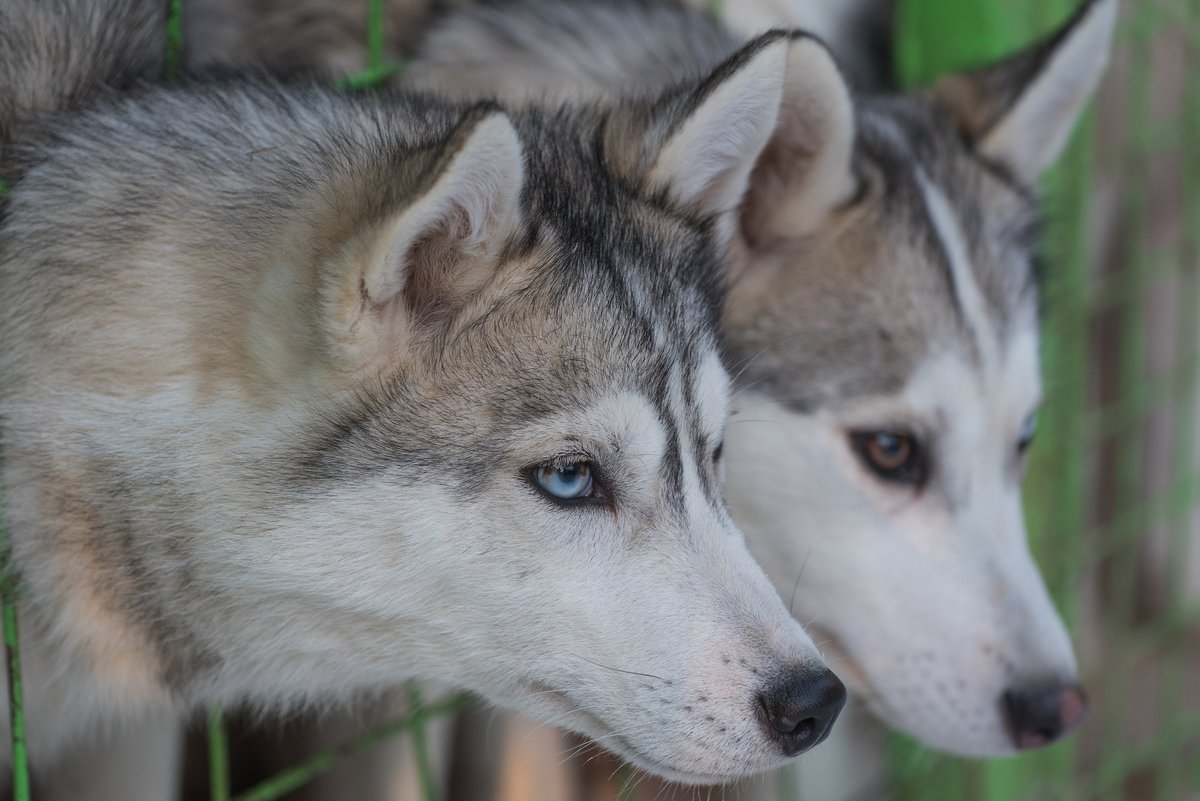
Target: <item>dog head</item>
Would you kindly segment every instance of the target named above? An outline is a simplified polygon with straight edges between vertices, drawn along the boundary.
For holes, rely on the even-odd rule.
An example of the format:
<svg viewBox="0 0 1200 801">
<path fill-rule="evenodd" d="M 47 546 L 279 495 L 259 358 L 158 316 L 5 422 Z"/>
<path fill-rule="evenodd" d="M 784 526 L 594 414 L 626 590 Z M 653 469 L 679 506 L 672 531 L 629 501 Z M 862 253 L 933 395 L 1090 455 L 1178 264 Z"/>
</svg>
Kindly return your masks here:
<svg viewBox="0 0 1200 801">
<path fill-rule="evenodd" d="M 1027 548 L 1019 484 L 1042 396 L 1038 362 L 1035 180 L 1057 156 L 1104 69 L 1116 12 L 1116 0 L 1096 0 L 1052 38 L 990 68 L 951 77 L 924 93 L 853 101 L 828 59 L 792 79 L 806 98 L 760 164 L 742 220 L 747 250 L 726 312 L 733 370 L 742 388 L 729 433 L 729 501 L 755 552 L 800 620 L 811 621 L 872 709 L 894 725 L 942 749 L 973 755 L 999 754 L 1052 741 L 1080 722 L 1085 706 L 1068 637 Z"/>
<path fill-rule="evenodd" d="M 821 740 L 841 706 L 843 692 L 750 556 L 723 506 L 723 450 L 728 385 L 717 334 L 727 247 L 749 173 L 777 119 L 789 40 L 773 34 L 749 45 L 701 84 L 653 103 L 564 116 L 488 114 L 455 132 L 424 193 L 402 211 L 356 233 L 325 289 L 335 353 L 353 368 L 355 388 L 374 387 L 333 430 L 336 446 L 317 448 L 336 483 L 327 502 L 349 515 L 366 508 L 377 514 L 343 556 L 359 570 L 354 595 L 386 621 L 426 617 L 415 653 L 441 651 L 429 677 L 460 684 L 523 711 L 586 734 L 647 770 L 683 780 L 715 781 L 770 767 Z M 379 467 L 359 480 L 342 480 L 365 464 Z M 389 480 L 398 486 L 382 507 L 377 496 Z M 311 588 L 326 594 L 317 574 Z"/>
<path fill-rule="evenodd" d="M 306 700 L 390 686 L 411 677 L 449 684 L 588 735 L 647 770 L 682 780 L 717 781 L 771 768 L 824 738 L 845 694 L 751 556 L 723 506 L 722 446 L 729 387 L 717 336 L 734 211 L 779 110 L 789 40 L 776 33 L 751 44 L 705 80 L 652 102 L 574 111 L 508 113 L 489 103 L 466 110 L 415 97 L 375 99 L 257 85 L 143 91 L 63 123 L 12 195 L 4 227 L 4 329 L 15 344 L 3 357 L 10 518 L 28 592 L 28 619 L 42 621 L 103 684 L 192 700 Z M 112 158 L 131 141 L 136 161 Z"/>
<path fill-rule="evenodd" d="M 703 81 L 652 102 L 574 111 L 506 113 L 490 103 L 465 110 L 418 97 L 366 98 L 258 85 L 142 91 L 62 123 L 11 196 L 3 227 L 3 373 L 9 518 L 27 591 L 24 609 L 111 696 L 164 695 L 195 701 L 326 699 L 417 678 L 448 684 L 586 734 L 647 770 L 676 779 L 714 782 L 773 767 L 825 737 L 845 694 L 751 556 L 724 507 L 722 446 L 729 391 L 717 334 L 734 212 L 780 107 L 789 40 L 775 33 L 753 43 Z"/>
</svg>

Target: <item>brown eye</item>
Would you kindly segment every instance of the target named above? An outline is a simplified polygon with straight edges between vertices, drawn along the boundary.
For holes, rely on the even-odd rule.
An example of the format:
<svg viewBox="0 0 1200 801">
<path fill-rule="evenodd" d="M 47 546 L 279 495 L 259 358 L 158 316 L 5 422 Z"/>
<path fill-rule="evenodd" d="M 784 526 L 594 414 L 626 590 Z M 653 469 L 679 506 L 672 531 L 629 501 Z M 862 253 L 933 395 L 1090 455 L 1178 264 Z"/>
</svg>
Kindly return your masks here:
<svg viewBox="0 0 1200 801">
<path fill-rule="evenodd" d="M 865 466 L 878 477 L 888 482 L 913 486 L 923 486 L 927 476 L 927 461 L 917 438 L 907 432 L 883 430 L 851 432 L 850 437 L 852 447 Z"/>
</svg>

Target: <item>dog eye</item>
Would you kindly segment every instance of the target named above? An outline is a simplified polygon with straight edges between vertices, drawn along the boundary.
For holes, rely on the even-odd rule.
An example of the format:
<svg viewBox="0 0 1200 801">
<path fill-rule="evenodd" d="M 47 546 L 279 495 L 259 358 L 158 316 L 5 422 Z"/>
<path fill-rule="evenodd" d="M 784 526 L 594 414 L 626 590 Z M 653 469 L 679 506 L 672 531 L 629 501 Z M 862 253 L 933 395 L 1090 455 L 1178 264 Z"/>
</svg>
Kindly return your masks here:
<svg viewBox="0 0 1200 801">
<path fill-rule="evenodd" d="M 581 460 L 573 462 L 554 462 L 542 464 L 531 468 L 530 475 L 533 483 L 538 489 L 556 502 L 570 503 L 598 497 L 592 462 Z"/>
<path fill-rule="evenodd" d="M 853 449 L 866 467 L 877 476 L 885 481 L 919 487 L 924 484 L 927 476 L 927 460 L 918 440 L 912 435 L 905 432 L 879 430 L 851 432 L 850 438 Z"/>
<path fill-rule="evenodd" d="M 712 456 L 712 460 L 715 465 L 719 463 L 723 454 L 724 442 L 725 441 L 721 441 L 716 447 L 713 452 Z"/>
<path fill-rule="evenodd" d="M 1034 439 L 1038 425 L 1038 413 L 1035 412 L 1026 419 L 1019 434 L 1017 445 L 1018 453 L 1022 455 L 1028 450 Z"/>
</svg>

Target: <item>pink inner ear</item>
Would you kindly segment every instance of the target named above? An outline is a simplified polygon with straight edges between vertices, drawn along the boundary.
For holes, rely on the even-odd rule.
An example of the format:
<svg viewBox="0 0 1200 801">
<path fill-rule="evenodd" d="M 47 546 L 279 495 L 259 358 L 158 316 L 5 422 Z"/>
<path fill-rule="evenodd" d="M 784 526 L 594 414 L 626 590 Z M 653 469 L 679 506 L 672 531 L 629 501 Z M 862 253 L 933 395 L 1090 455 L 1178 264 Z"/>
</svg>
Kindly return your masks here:
<svg viewBox="0 0 1200 801">
<path fill-rule="evenodd" d="M 778 234 L 775 217 L 781 207 L 787 207 L 789 200 L 806 192 L 805 182 L 810 177 L 815 153 L 814 144 L 823 136 L 814 121 L 796 109 L 786 115 L 762 154 L 752 173 L 746 199 L 740 214 L 742 232 L 748 244 L 755 246 Z"/>
<path fill-rule="evenodd" d="M 454 214 L 414 242 L 408 250 L 405 268 L 408 279 L 401 295 L 414 323 L 418 325 L 429 325 L 449 318 L 459 306 L 466 287 L 462 286 L 469 272 L 463 262 L 472 259 L 472 254 L 462 248 L 462 239 L 469 229 L 464 215 L 459 208 L 459 214 Z"/>
</svg>

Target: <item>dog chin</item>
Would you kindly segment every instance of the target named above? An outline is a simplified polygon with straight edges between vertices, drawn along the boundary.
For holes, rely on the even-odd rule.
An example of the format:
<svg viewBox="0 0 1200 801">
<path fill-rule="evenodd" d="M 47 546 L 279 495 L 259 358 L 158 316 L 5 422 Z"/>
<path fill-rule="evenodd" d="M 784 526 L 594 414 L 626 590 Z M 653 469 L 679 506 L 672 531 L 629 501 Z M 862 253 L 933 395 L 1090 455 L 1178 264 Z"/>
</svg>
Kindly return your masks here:
<svg viewBox="0 0 1200 801">
<path fill-rule="evenodd" d="M 924 731 L 912 725 L 912 721 L 890 704 L 887 698 L 875 689 L 868 673 L 833 634 L 817 625 L 809 625 L 809 630 L 815 640 L 821 642 L 826 660 L 874 716 L 889 726 L 934 748 L 957 756 L 975 758 L 989 758 L 1009 756 L 1017 753 L 1008 741 L 1006 734 L 999 730 L 995 741 L 975 742 L 959 737 L 950 737 L 943 731 Z"/>
<path fill-rule="evenodd" d="M 776 765 L 747 766 L 746 771 L 733 774 L 706 774 L 678 769 L 645 756 L 596 716 L 584 710 L 568 694 L 536 681 L 525 682 L 526 696 L 523 703 L 515 705 L 516 711 L 534 715 L 550 724 L 588 738 L 635 768 L 679 784 L 708 786 L 722 784 L 781 766 L 789 761 L 781 756 Z"/>
</svg>

